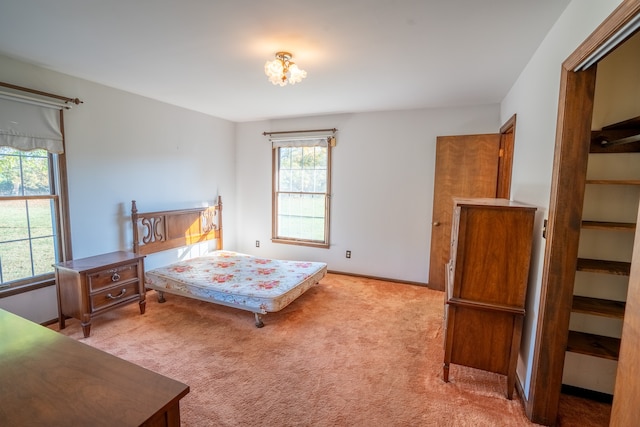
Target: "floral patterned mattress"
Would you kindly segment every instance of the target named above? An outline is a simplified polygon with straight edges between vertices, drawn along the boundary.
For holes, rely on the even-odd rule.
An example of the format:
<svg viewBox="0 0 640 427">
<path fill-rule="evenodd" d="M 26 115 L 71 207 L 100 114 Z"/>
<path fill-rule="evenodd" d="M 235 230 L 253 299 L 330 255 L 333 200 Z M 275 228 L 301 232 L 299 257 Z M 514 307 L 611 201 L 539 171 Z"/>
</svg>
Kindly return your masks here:
<svg viewBox="0 0 640 427">
<path fill-rule="evenodd" d="M 260 313 L 275 312 L 281 310 L 326 276 L 327 263 L 279 260 L 255 257 L 250 255 L 227 251 L 215 251 L 207 255 L 179 262 L 145 272 L 145 287 L 165 292 L 172 293 Z"/>
</svg>

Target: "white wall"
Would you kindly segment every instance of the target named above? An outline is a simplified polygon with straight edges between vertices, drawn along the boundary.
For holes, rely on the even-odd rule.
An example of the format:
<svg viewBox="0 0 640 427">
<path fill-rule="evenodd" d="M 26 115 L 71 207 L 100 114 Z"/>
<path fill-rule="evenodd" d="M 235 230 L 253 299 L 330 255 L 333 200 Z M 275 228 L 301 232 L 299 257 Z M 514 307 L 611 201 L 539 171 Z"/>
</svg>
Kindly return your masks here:
<svg viewBox="0 0 640 427">
<path fill-rule="evenodd" d="M 230 122 L 26 64 L 0 56 L 0 81 L 81 99 L 85 102 L 65 113 L 66 147 L 68 173 L 73 257 L 78 258 L 119 250 L 132 250 L 131 228 L 129 215 L 131 200 L 135 199 L 141 212 L 195 206 L 214 201 L 218 193 L 223 197 L 225 218 L 225 245 L 232 248 L 235 244 L 236 195 L 235 190 L 235 124 Z M 0 299 L 0 307 L 37 322 L 44 322 L 58 317 L 54 286 L 39 291 Z M 164 262 L 177 258 L 179 252 L 162 254 Z M 147 257 L 147 265 L 154 265 L 154 256 Z"/>
<path fill-rule="evenodd" d="M 605 126 L 624 121 L 640 115 L 640 32 L 636 34 L 598 63 L 596 87 L 594 98 L 594 110 L 591 129 L 598 130 Z"/>
<path fill-rule="evenodd" d="M 502 103 L 500 113 L 502 121 L 517 113 L 512 190 L 512 198 L 538 206 L 535 239 L 523 339 L 518 366 L 518 375 L 528 398 L 535 337 L 535 330 L 539 307 L 545 241 L 541 238 L 542 220 L 548 216 L 559 94 L 561 64 L 597 27 L 620 4 L 620 0 L 573 0 L 548 34 Z"/>
<path fill-rule="evenodd" d="M 440 135 L 451 135 L 498 132 L 500 126 L 498 105 L 487 105 L 474 107 L 331 115 L 284 120 L 241 123 L 237 128 L 238 249 L 243 252 L 278 258 L 317 260 L 327 262 L 330 270 L 425 283 L 428 279 L 436 137 Z M 271 243 L 271 147 L 263 131 L 321 129 L 338 128 L 337 144 L 332 153 L 331 248 L 322 249 Z M 346 250 L 352 250 L 351 260 L 345 257 Z M 255 240 L 261 240 L 260 248 L 255 247 Z"/>
</svg>

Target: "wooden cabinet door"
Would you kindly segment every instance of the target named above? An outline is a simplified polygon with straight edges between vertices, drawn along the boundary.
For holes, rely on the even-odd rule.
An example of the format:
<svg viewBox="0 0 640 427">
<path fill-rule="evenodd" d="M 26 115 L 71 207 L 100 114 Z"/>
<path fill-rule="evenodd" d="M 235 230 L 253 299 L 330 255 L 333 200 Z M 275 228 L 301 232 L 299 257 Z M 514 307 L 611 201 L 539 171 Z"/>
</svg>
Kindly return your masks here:
<svg viewBox="0 0 640 427">
<path fill-rule="evenodd" d="M 454 197 L 496 197 L 498 178 L 498 171 L 501 134 L 490 134 L 454 136 L 442 136 L 437 138 L 432 227 L 429 278 L 429 288 L 440 290 L 445 290 L 445 267 L 449 260 L 451 231 L 451 225 Z"/>
</svg>

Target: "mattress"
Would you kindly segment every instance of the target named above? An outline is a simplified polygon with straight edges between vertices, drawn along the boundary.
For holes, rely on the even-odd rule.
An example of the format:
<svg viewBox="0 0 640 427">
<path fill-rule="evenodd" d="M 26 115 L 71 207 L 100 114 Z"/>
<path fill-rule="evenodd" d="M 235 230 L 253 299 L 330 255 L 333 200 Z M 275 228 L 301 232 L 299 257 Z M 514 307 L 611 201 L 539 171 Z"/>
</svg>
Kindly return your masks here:
<svg viewBox="0 0 640 427">
<path fill-rule="evenodd" d="M 317 283 L 325 276 L 327 269 L 326 263 L 318 262 L 281 260 L 264 258 L 228 251 L 216 251 L 206 255 L 147 271 L 145 275 L 145 287 L 159 291 L 172 293 L 247 310 L 257 313 L 275 312 L 281 310 Z"/>
</svg>

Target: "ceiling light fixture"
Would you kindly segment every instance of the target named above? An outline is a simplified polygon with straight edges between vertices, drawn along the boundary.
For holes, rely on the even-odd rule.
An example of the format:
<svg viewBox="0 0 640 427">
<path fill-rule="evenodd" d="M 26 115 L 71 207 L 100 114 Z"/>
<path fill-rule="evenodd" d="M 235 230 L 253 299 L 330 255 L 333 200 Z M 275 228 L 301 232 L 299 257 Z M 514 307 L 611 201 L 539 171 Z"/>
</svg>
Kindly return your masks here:
<svg viewBox="0 0 640 427">
<path fill-rule="evenodd" d="M 307 72 L 299 68 L 295 63 L 291 61 L 292 57 L 291 53 L 282 51 L 275 54 L 276 59 L 265 62 L 265 74 L 269 77 L 269 81 L 275 85 L 285 86 L 288 83 L 292 85 L 301 81 L 307 76 Z"/>
</svg>

